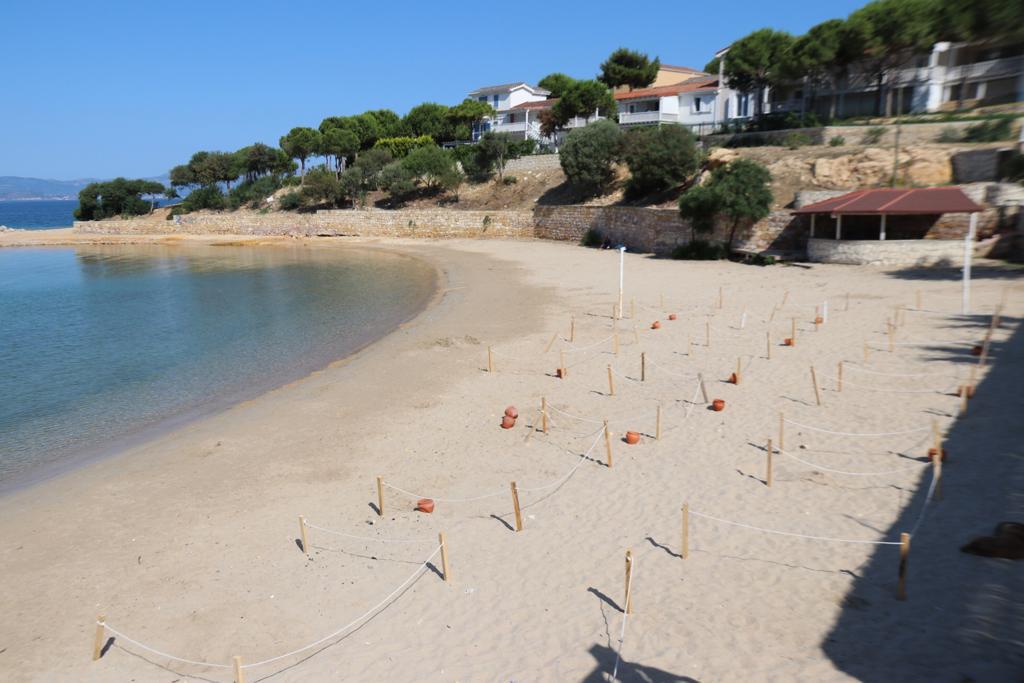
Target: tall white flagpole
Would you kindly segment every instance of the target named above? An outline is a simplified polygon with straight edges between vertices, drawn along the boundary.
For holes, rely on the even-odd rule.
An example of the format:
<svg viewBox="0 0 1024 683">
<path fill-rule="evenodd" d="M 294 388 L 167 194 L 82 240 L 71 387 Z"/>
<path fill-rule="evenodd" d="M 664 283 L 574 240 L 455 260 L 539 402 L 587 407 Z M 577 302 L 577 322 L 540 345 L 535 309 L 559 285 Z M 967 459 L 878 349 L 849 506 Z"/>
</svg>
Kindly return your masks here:
<svg viewBox="0 0 1024 683">
<path fill-rule="evenodd" d="M 964 242 L 964 257 L 963 274 L 962 297 L 962 314 L 969 314 L 970 310 L 970 292 L 971 264 L 973 248 L 973 244 L 975 240 L 977 220 L 977 213 L 975 212 L 970 214 L 969 230 Z"/>
<path fill-rule="evenodd" d="M 619 247 L 620 254 L 619 283 L 618 306 L 618 316 L 620 320 L 623 316 L 623 305 L 624 283 L 624 254 L 626 250 L 625 246 Z"/>
</svg>

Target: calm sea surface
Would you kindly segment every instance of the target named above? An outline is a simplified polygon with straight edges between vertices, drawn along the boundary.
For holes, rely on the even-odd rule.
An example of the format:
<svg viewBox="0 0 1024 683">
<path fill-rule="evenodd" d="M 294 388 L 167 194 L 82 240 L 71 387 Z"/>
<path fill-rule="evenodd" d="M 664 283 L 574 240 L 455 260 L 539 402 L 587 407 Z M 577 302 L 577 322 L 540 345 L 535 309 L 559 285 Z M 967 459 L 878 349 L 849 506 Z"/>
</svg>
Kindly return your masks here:
<svg viewBox="0 0 1024 683">
<path fill-rule="evenodd" d="M 321 251 L 305 248 L 113 246 L 41 249 L 0 248 L 0 490 L 17 486 L 171 423 L 208 412 L 298 378 L 377 339 L 421 310 L 433 295 L 435 272 L 427 264 L 394 254 L 367 250 Z"/>
<path fill-rule="evenodd" d="M 11 228 L 32 229 L 41 229 L 61 227 L 70 227 L 73 222 L 73 213 L 78 205 L 78 200 L 26 200 L 22 201 L 0 201 L 0 224 Z"/>
</svg>

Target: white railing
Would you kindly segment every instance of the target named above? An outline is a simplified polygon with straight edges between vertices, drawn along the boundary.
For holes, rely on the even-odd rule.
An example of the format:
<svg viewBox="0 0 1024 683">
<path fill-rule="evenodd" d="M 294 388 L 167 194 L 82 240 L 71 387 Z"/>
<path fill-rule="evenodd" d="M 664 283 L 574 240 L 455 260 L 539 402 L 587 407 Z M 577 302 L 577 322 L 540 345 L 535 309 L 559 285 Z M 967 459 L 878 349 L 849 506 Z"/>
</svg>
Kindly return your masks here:
<svg viewBox="0 0 1024 683">
<path fill-rule="evenodd" d="M 647 112 L 620 113 L 619 118 L 619 123 L 623 125 L 666 122 L 673 123 L 678 123 L 678 114 L 656 111 L 645 111 Z"/>
<path fill-rule="evenodd" d="M 978 78 L 988 78 L 1018 74 L 1024 71 L 1024 57 L 1013 57 L 1009 58 L 1003 58 L 951 67 L 946 70 L 946 81 L 953 81 Z"/>
<path fill-rule="evenodd" d="M 526 122 L 518 122 L 508 123 L 500 122 L 502 123 L 497 123 L 492 126 L 492 130 L 499 133 L 512 132 L 523 132 L 527 130 L 527 126 Z"/>
</svg>

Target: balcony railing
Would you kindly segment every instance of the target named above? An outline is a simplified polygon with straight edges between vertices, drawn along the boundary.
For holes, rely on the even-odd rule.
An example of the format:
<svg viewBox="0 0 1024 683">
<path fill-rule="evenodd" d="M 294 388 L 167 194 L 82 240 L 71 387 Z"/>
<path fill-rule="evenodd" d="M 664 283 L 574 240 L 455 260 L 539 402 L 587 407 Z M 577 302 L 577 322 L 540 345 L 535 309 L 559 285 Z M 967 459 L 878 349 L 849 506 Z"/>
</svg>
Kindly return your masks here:
<svg viewBox="0 0 1024 683">
<path fill-rule="evenodd" d="M 624 112 L 619 114 L 619 123 L 622 125 L 655 123 L 678 123 L 678 114 L 656 111 L 645 111 L 641 112 L 628 113 Z"/>
<path fill-rule="evenodd" d="M 1024 72 L 1024 57 L 1010 57 L 950 67 L 946 71 L 946 81 L 954 81 L 972 79 L 982 79 L 1012 76 Z"/>
<path fill-rule="evenodd" d="M 497 123 L 492 126 L 492 130 L 500 133 L 523 132 L 527 130 L 527 124 L 524 120 L 523 122 L 515 122 L 511 123 L 503 122 Z"/>
</svg>

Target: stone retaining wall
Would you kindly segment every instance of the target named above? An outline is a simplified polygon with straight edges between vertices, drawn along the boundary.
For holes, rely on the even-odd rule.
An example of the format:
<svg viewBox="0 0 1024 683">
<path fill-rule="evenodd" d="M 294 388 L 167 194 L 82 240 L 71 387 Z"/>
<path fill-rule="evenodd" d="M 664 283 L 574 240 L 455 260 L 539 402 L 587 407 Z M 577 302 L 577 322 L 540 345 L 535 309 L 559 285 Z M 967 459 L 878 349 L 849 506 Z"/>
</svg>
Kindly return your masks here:
<svg viewBox="0 0 1024 683">
<path fill-rule="evenodd" d="M 536 155 L 531 155 L 514 159 L 506 163 L 505 172 L 506 175 L 532 171 L 560 169 L 560 158 L 558 154 L 540 154 Z"/>
<path fill-rule="evenodd" d="M 832 138 L 838 136 L 843 137 L 846 145 L 864 145 L 864 137 L 868 130 L 877 127 L 885 130 L 880 139 L 871 143 L 874 146 L 892 146 L 896 126 L 892 124 L 873 126 L 869 125 L 851 126 L 831 126 L 791 129 L 774 131 L 708 135 L 702 138 L 706 146 L 727 146 L 730 141 L 736 143 L 744 140 L 760 138 L 781 146 L 786 137 L 793 133 L 804 135 L 817 145 L 828 144 Z M 982 121 L 949 121 L 930 123 L 904 123 L 900 128 L 900 144 L 905 146 L 937 142 L 939 137 L 947 128 L 955 130 L 962 134 L 966 129 Z M 1012 125 L 1015 131 L 1020 131 L 1021 121 L 1019 120 Z"/>
<path fill-rule="evenodd" d="M 838 241 L 826 239 L 810 238 L 807 242 L 807 256 L 809 261 L 826 263 L 847 264 L 861 264 L 895 266 L 908 266 L 963 265 L 963 240 L 891 240 L 883 241 L 861 240 L 844 240 Z"/>
</svg>

